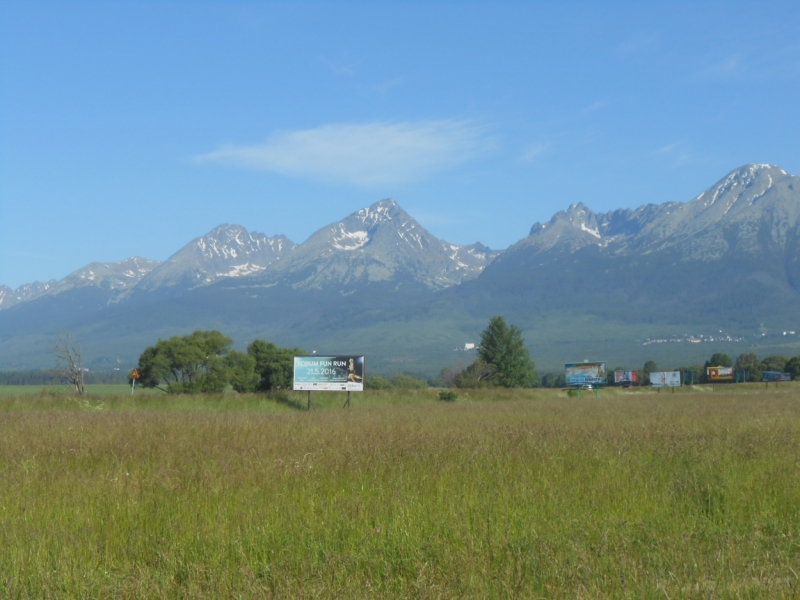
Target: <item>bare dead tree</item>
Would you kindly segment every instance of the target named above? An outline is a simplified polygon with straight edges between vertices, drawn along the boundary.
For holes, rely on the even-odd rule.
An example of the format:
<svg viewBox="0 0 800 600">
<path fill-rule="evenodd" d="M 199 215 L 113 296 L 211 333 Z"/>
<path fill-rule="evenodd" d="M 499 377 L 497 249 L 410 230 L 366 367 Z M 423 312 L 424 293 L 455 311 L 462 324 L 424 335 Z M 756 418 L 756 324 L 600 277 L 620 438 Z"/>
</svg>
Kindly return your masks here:
<svg viewBox="0 0 800 600">
<path fill-rule="evenodd" d="M 441 375 L 443 379 L 453 386 L 459 388 L 475 388 L 484 387 L 490 383 L 495 370 L 493 366 L 485 363 L 483 360 L 477 359 L 465 368 L 459 367 L 455 369 L 447 368 L 442 371 Z"/>
<path fill-rule="evenodd" d="M 75 392 L 79 395 L 84 395 L 85 391 L 84 380 L 84 371 L 82 364 L 81 352 L 79 347 L 70 333 L 59 335 L 57 342 L 53 349 L 55 353 L 56 361 L 57 365 L 55 371 L 61 380 L 75 389 Z"/>
</svg>

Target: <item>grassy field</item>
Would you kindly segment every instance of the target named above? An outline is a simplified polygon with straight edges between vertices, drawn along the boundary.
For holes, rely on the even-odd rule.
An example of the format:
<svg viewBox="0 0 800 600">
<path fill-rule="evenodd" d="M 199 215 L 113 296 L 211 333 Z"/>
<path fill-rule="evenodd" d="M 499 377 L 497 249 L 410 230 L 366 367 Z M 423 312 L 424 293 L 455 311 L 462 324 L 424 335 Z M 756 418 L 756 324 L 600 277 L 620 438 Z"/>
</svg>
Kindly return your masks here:
<svg viewBox="0 0 800 600">
<path fill-rule="evenodd" d="M 33 396 L 37 395 L 54 396 L 67 396 L 72 394 L 72 390 L 67 385 L 54 384 L 49 385 L 0 385 L 0 398 L 12 396 Z M 99 395 L 105 396 L 112 395 L 129 395 L 131 391 L 129 384 L 91 384 L 85 386 L 87 394 L 94 396 Z M 163 394 L 163 391 L 141 388 L 136 388 L 134 393 L 137 395 L 146 394 Z"/>
<path fill-rule="evenodd" d="M 793 598 L 800 594 L 800 386 L 765 387 L 753 385 L 690 389 L 674 394 L 636 391 L 569 398 L 562 392 L 469 392 L 454 403 L 436 402 L 436 390 L 353 394 L 353 409 L 340 410 L 345 396 L 316 394 L 313 412 L 297 410 L 307 399 L 302 393 L 277 399 L 253 396 L 169 397 L 165 395 L 71 397 L 51 394 L 0 397 L 0 598 L 261 598 L 332 597 L 513 598 Z"/>
</svg>

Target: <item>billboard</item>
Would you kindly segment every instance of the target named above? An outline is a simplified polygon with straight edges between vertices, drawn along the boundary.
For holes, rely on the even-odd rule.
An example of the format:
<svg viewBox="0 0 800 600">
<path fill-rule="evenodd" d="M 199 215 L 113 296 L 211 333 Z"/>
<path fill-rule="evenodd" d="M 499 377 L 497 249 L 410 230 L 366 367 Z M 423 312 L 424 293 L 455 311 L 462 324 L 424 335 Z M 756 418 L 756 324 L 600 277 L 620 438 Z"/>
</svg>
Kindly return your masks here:
<svg viewBox="0 0 800 600">
<path fill-rule="evenodd" d="M 762 381 L 765 382 L 791 381 L 791 373 L 783 373 L 776 371 L 765 371 L 762 375 Z"/>
<path fill-rule="evenodd" d="M 363 384 L 365 373 L 365 356 L 295 356 L 294 361 L 294 374 L 293 389 L 307 391 L 363 391 Z"/>
<path fill-rule="evenodd" d="M 607 381 L 606 362 L 583 362 L 581 363 L 569 363 L 565 364 L 566 385 L 596 384 L 605 385 Z"/>
<path fill-rule="evenodd" d="M 615 383 L 629 382 L 633 383 L 638 381 L 638 371 L 625 371 L 622 370 L 614 372 L 614 379 Z"/>
<path fill-rule="evenodd" d="M 707 376 L 710 381 L 714 381 L 731 380 L 734 378 L 733 367 L 724 367 L 719 366 L 715 367 L 707 367 Z"/>
<path fill-rule="evenodd" d="M 681 374 L 678 370 L 673 372 L 650 372 L 650 382 L 653 387 L 681 387 Z"/>
</svg>

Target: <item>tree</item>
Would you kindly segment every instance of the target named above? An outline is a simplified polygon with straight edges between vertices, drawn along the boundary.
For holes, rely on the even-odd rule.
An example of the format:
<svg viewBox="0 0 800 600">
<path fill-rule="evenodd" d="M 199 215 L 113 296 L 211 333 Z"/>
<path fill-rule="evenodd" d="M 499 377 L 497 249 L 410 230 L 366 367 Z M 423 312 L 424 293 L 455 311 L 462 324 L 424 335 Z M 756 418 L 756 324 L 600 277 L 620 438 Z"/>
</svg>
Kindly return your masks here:
<svg viewBox="0 0 800 600">
<path fill-rule="evenodd" d="M 146 348 L 140 356 L 138 366 L 140 386 L 163 389 L 162 385 L 166 386 L 165 392 L 176 393 L 223 392 L 229 378 L 229 363 L 226 357 L 233 341 L 218 331 L 204 331 L 198 330 L 187 336 L 175 336 L 167 340 L 160 340 L 153 346 Z"/>
<path fill-rule="evenodd" d="M 458 369 L 445 368 L 441 373 L 442 378 L 453 387 L 474 389 L 486 387 L 490 385 L 494 372 L 494 368 L 486 363 L 482 359 L 477 359 L 465 368 L 456 368 Z"/>
<path fill-rule="evenodd" d="M 730 356 L 726 354 L 722 353 L 714 353 L 711 357 L 709 361 L 706 362 L 705 367 L 715 367 L 713 366 L 729 367 L 733 366 L 733 362 Z"/>
<path fill-rule="evenodd" d="M 255 359 L 249 355 L 235 350 L 231 350 L 227 353 L 226 362 L 227 360 L 229 382 L 235 391 L 241 393 L 255 392 L 258 388 L 259 376 L 255 371 Z"/>
<path fill-rule="evenodd" d="M 84 380 L 84 375 L 85 371 L 82 365 L 82 358 L 80 349 L 71 334 L 68 333 L 58 336 L 56 344 L 53 349 L 56 357 L 56 373 L 62 381 L 74 388 L 77 395 L 84 395 L 85 391 Z"/>
<path fill-rule="evenodd" d="M 736 371 L 746 371 L 748 374 L 748 381 L 753 382 L 761 382 L 763 371 L 760 361 L 755 353 L 743 353 L 738 356 L 734 367 Z"/>
<path fill-rule="evenodd" d="M 788 357 L 777 355 L 773 355 L 767 357 L 761 361 L 761 367 L 762 371 L 775 371 L 783 373 L 786 365 L 789 361 Z"/>
<path fill-rule="evenodd" d="M 293 377 L 294 357 L 305 355 L 304 351 L 299 348 L 281 348 L 272 343 L 261 340 L 254 340 L 247 348 L 248 355 L 254 359 L 255 364 L 254 369 L 258 379 L 256 387 L 257 391 L 266 391 L 288 389 L 293 386 Z"/>
<path fill-rule="evenodd" d="M 640 385 L 649 385 L 650 381 L 649 377 L 651 372 L 658 372 L 658 367 L 655 361 L 651 360 L 647 360 L 644 364 L 642 371 L 642 376 L 639 382 Z"/>
<path fill-rule="evenodd" d="M 542 376 L 541 381 L 541 386 L 547 388 L 562 388 L 566 386 L 566 378 L 564 373 L 549 373 Z"/>
<path fill-rule="evenodd" d="M 799 355 L 792 358 L 786 363 L 785 367 L 785 371 L 791 374 L 793 380 L 800 380 L 800 355 Z"/>
<path fill-rule="evenodd" d="M 535 366 L 524 343 L 522 335 L 522 330 L 513 325 L 509 328 L 502 316 L 494 316 L 490 321 L 488 327 L 481 333 L 481 342 L 478 351 L 479 360 L 492 370 L 490 378 L 492 384 L 502 387 L 529 387 L 534 383 L 535 375 Z"/>
</svg>

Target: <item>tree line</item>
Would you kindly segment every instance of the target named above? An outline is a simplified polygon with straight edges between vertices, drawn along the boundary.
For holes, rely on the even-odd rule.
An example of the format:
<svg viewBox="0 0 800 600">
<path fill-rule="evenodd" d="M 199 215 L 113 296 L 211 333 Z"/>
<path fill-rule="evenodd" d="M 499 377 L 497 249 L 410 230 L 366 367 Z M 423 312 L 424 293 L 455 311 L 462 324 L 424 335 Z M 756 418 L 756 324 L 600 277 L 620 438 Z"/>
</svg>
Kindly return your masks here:
<svg viewBox="0 0 800 600">
<path fill-rule="evenodd" d="M 22 370 L 0 371 L 0 385 L 56 385 L 64 383 L 61 375 L 59 371 L 55 369 L 30 369 L 28 370 Z M 124 384 L 127 380 L 127 372 L 117 371 L 87 371 L 84 375 L 84 380 L 86 384 Z"/>
<path fill-rule="evenodd" d="M 198 330 L 187 336 L 175 336 L 166 340 L 159 340 L 156 344 L 145 349 L 140 356 L 137 368 L 139 377 L 138 384 L 144 387 L 161 389 L 169 393 L 201 393 L 222 392 L 229 384 L 236 391 L 241 393 L 290 389 L 293 382 L 293 356 L 306 354 L 301 348 L 281 348 L 272 343 L 257 339 L 249 344 L 246 353 L 232 349 L 233 340 L 216 330 L 208 331 Z"/>
<path fill-rule="evenodd" d="M 199 330 L 187 336 L 175 336 L 146 348 L 140 356 L 137 367 L 138 385 L 148 388 L 157 388 L 169 393 L 198 393 L 223 392 L 228 385 L 238 392 L 263 392 L 292 389 L 294 357 L 307 354 L 300 348 L 283 348 L 262 340 L 254 340 L 244 352 L 232 349 L 233 340 L 220 332 Z M 445 369 L 441 375 L 448 384 L 458 387 L 531 387 L 536 381 L 534 365 L 524 345 L 520 328 L 507 326 L 502 316 L 492 317 L 486 330 L 482 333 L 478 359 L 464 369 Z M 411 389 L 428 387 L 428 383 L 409 375 L 396 375 L 389 378 L 373 376 L 365 380 L 366 389 Z"/>
</svg>

